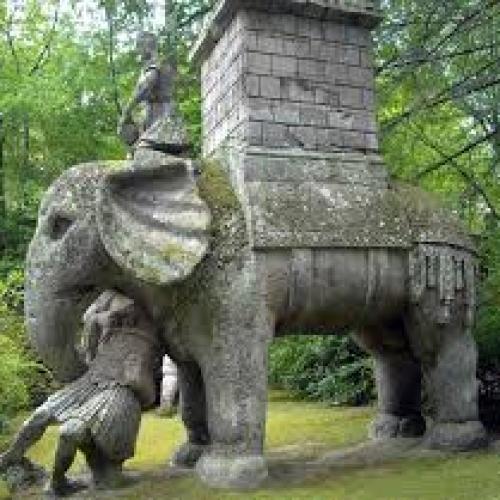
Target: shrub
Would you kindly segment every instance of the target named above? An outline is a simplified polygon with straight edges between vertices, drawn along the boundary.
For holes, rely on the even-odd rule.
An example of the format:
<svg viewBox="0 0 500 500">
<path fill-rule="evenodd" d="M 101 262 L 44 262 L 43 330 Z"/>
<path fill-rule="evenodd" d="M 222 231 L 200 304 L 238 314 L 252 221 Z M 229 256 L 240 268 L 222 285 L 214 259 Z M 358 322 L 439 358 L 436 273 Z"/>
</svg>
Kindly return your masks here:
<svg viewBox="0 0 500 500">
<path fill-rule="evenodd" d="M 23 306 L 23 289 L 24 279 L 22 270 L 14 267 L 0 282 L 0 432 L 5 425 L 8 419 L 20 410 L 36 406 L 44 400 L 53 387 L 52 378 L 49 371 L 36 361 L 35 357 L 28 345 L 24 327 Z"/>
<path fill-rule="evenodd" d="M 0 336 L 0 432 L 4 429 L 8 417 L 10 417 L 20 410 L 26 407 L 29 401 L 29 396 L 25 380 L 27 374 L 31 368 L 31 364 L 27 361 L 18 347 L 11 339 L 6 336 Z"/>
<path fill-rule="evenodd" d="M 500 365 L 500 229 L 491 229 L 487 231 L 480 247 L 480 251 L 482 272 L 482 279 L 479 288 L 479 294 L 478 298 L 479 305 L 477 317 L 477 322 L 475 330 L 475 337 L 477 342 L 479 355 L 479 363 L 481 367 Z"/>
<path fill-rule="evenodd" d="M 274 342 L 270 350 L 270 383 L 292 391 L 298 396 L 307 399 L 327 401 L 337 405 L 361 405 L 369 402 L 375 397 L 375 392 L 372 360 L 359 349 L 348 336 L 330 336 L 326 337 L 308 336 L 283 338 Z"/>
</svg>

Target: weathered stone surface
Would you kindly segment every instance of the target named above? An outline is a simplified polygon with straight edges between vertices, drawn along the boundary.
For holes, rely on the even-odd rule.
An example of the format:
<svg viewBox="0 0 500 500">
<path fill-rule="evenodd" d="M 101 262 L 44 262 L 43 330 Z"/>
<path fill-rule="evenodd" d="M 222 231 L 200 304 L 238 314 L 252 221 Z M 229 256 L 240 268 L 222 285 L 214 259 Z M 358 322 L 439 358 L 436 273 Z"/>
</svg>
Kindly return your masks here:
<svg viewBox="0 0 500 500">
<path fill-rule="evenodd" d="M 429 434 L 426 438 L 426 443 L 429 448 L 453 451 L 460 451 L 484 448 L 488 444 L 488 439 L 484 427 L 477 421 L 470 421 L 468 422 L 459 422 L 441 423 L 434 426 Z"/>
<path fill-rule="evenodd" d="M 103 236 L 102 241 L 107 251 L 113 258 L 137 277 L 160 284 L 180 280 L 189 275 L 206 253 L 208 246 L 208 230 L 210 223 L 210 212 L 199 196 L 195 182 L 192 164 L 186 160 L 145 149 L 133 162 L 120 164 L 103 179 L 98 202 L 100 206 L 97 223 Z"/>
<path fill-rule="evenodd" d="M 182 391 L 181 411 L 188 430 L 189 441 L 178 454 L 192 463 L 205 451 L 198 471 L 209 484 L 241 485 L 241 469 L 247 474 L 246 481 L 254 485 L 266 475 L 263 460 L 245 462 L 244 456 L 261 456 L 263 442 L 267 343 L 273 335 L 272 322 L 282 331 L 330 332 L 353 325 L 367 331 L 367 347 L 390 366 L 381 372 L 380 394 L 391 394 L 389 414 L 407 417 L 408 386 L 401 390 L 401 363 L 391 364 L 391 350 L 399 345 L 380 328 L 407 314 L 409 331 L 395 330 L 396 339 L 411 337 L 412 352 L 405 340 L 400 347 L 410 360 L 439 356 L 439 364 L 425 362 L 430 388 L 440 408 L 438 423 L 477 418 L 477 406 L 474 401 L 475 373 L 475 349 L 469 338 L 474 292 L 474 259 L 463 240 L 461 250 L 445 242 L 424 241 L 420 232 L 406 245 L 354 248 L 348 245 L 315 247 L 302 231 L 297 232 L 303 240 L 299 248 L 290 246 L 256 249 L 249 239 L 250 206 L 241 206 L 226 176 L 242 157 L 232 155 L 230 164 L 223 166 L 211 161 L 203 166 L 199 192 L 212 213 L 210 250 L 187 279 L 164 288 L 137 279 L 109 257 L 95 260 L 96 253 L 71 246 L 72 241 L 92 242 L 106 255 L 98 237 L 95 213 L 99 208 L 95 193 L 102 185 L 94 177 L 106 178 L 107 170 L 89 165 L 65 175 L 56 188 L 66 196 L 49 195 L 40 214 L 42 223 L 46 214 L 59 214 L 68 198 L 78 207 L 89 207 L 73 219 L 70 232 L 51 246 L 63 255 L 65 269 L 71 263 L 71 274 L 79 277 L 70 287 L 53 256 L 43 253 L 50 263 L 40 260 L 28 262 L 28 317 L 36 339 L 67 357 L 74 339 L 60 324 L 56 329 L 50 319 L 72 314 L 58 295 L 40 291 L 41 283 L 49 283 L 54 291 L 63 283 L 72 310 L 87 299 L 80 283 L 97 287 L 108 286 L 110 278 L 140 298 L 153 315 L 179 365 Z M 286 197 L 274 199 L 280 205 L 280 218 L 289 206 L 304 225 L 308 223 L 307 214 L 313 205 L 310 190 L 330 185 L 359 188 L 364 194 L 369 189 L 382 194 L 387 183 L 386 173 L 376 156 L 370 159 L 360 155 L 339 155 L 337 166 L 322 155 L 313 155 L 314 162 L 303 152 L 293 157 L 262 151 L 252 156 L 244 175 L 253 177 L 257 192 L 270 183 L 277 189 L 287 184 Z M 439 268 L 435 280 L 443 284 L 434 289 L 432 276 L 426 274 L 423 288 L 415 261 L 426 264 L 428 255 L 444 256 L 447 264 Z M 32 245 L 33 257 L 46 238 L 42 224 Z M 250 192 L 240 170 L 240 199 Z M 141 192 L 148 184 L 132 183 L 131 189 Z M 399 191 L 385 189 L 392 204 Z M 407 207 L 408 197 L 406 191 L 402 199 L 396 207 Z M 409 224 L 411 238 L 411 219 L 401 216 L 401 225 Z M 353 178 L 340 183 L 351 167 Z M 449 285 L 450 270 L 454 287 L 452 296 Z M 48 357 L 44 357 L 57 365 L 63 361 Z M 242 458 L 241 467 L 234 468 L 235 460 Z M 261 157 L 270 161 L 263 170 Z M 370 176 L 358 176 L 362 167 Z M 398 377 L 390 376 L 396 365 Z M 89 175 L 91 180 L 74 182 Z M 303 213 L 297 212 L 297 206 L 306 208 Z"/>
<path fill-rule="evenodd" d="M 392 414 L 379 414 L 377 418 L 373 423 L 370 430 L 370 435 L 373 439 L 382 440 L 401 437 L 406 438 L 412 438 L 422 436 L 425 432 L 426 426 L 424 418 L 420 415 L 399 417 Z"/>
<path fill-rule="evenodd" d="M 203 457 L 198 461 L 196 469 L 201 479 L 211 486 L 219 488 L 232 488 L 245 489 L 254 488 L 260 485 L 268 476 L 268 471 L 267 466 L 264 460 L 261 456 L 243 456 L 235 458 L 231 457 L 217 456 L 211 457 L 208 455 Z"/>
<path fill-rule="evenodd" d="M 118 133 L 127 145 L 136 148 L 151 148 L 174 154 L 184 153 L 190 149 L 185 128 L 180 117 L 177 113 L 173 101 L 173 87 L 176 74 L 175 70 L 168 62 L 161 63 L 157 51 L 157 42 L 155 36 L 150 33 L 140 33 L 137 42 L 137 49 L 140 55 L 143 67 L 137 84 L 134 93 L 124 108 L 118 127 Z M 137 124 L 133 121 L 132 113 L 136 106 L 142 103 L 144 104 L 145 116 L 143 123 Z"/>
<path fill-rule="evenodd" d="M 373 107 L 366 105 L 373 87 L 373 62 L 368 56 L 371 50 L 368 27 L 347 27 L 336 19 L 317 19 L 312 15 L 292 10 L 283 17 L 283 8 L 296 2 L 288 0 L 264 13 L 260 12 L 258 2 L 248 6 L 248 10 L 233 10 L 232 2 L 221 2 L 222 9 L 227 8 L 227 28 L 211 53 L 203 61 L 202 92 L 206 106 L 203 117 L 205 154 L 210 154 L 229 141 L 233 142 L 232 126 L 227 124 L 230 110 L 240 105 L 247 109 L 239 119 L 243 121 L 256 119 L 262 122 L 262 127 L 274 130 L 273 124 L 287 125 L 291 135 L 296 137 L 296 141 L 283 141 L 283 134 L 275 134 L 256 141 L 253 134 L 246 137 L 242 144 L 251 145 L 264 144 L 268 147 L 301 147 L 306 150 L 327 151 L 338 149 L 365 151 L 377 151 L 378 145 L 374 136 L 375 122 Z M 300 103 L 300 117 L 298 121 L 293 114 L 273 113 L 272 108 L 285 109 Z M 232 102 L 228 103 L 227 85 L 244 80 L 245 85 L 237 87 Z M 337 111 L 341 119 L 330 124 L 326 117 Z M 324 9 L 343 10 L 344 6 L 325 5 Z M 238 65 L 233 63 L 233 51 L 239 54 Z M 349 120 L 348 113 L 352 114 L 357 118 Z M 328 137 L 341 138 L 329 142 Z M 311 140 L 317 136 L 322 136 L 320 140 Z M 260 103 L 270 99 L 263 107 Z M 357 8 L 363 11 L 364 5 Z"/>
<path fill-rule="evenodd" d="M 368 156 L 342 153 L 320 154 L 262 149 L 247 150 L 240 164 L 232 166 L 244 170 L 244 189 L 248 200 L 253 244 L 258 248 L 295 247 L 391 247 L 410 248 L 416 243 L 444 243 L 471 250 L 475 246 L 457 218 L 445 211 L 434 197 L 413 186 L 397 184 L 390 185 L 384 166 L 377 155 Z M 312 134 L 309 140 L 314 141 Z"/>
<path fill-rule="evenodd" d="M 93 482 L 98 486 L 108 486 L 118 478 L 124 461 L 133 456 L 141 415 L 141 407 L 148 408 L 154 403 L 156 394 L 153 372 L 159 344 L 153 323 L 134 301 L 114 291 L 105 291 L 92 305 L 85 314 L 83 319 L 85 326 L 82 343 L 88 369 L 80 378 L 54 394 L 27 419 L 7 451 L 0 456 L 0 470 L 19 464 L 25 476 L 28 470 L 24 456 L 27 450 L 38 440 L 49 425 L 57 423 L 60 427 L 60 438 L 57 449 L 54 468 L 46 487 L 46 491 L 57 496 L 67 494 L 75 490 L 73 484 L 65 477 L 79 449 L 83 452 L 92 473 Z M 30 476 L 40 475 L 32 466 Z"/>
<path fill-rule="evenodd" d="M 6 467 L 3 472 L 0 465 L 0 470 L 1 476 L 5 481 L 9 490 L 14 493 L 24 489 L 26 489 L 36 485 L 41 486 L 46 482 L 48 475 L 44 468 L 35 464 L 25 457 L 19 462 Z"/>
<path fill-rule="evenodd" d="M 334 2 L 327 0 L 316 0 L 308 1 L 305 5 L 302 0 L 286 0 L 270 3 L 263 0 L 244 0 L 238 1 L 222 0 L 217 3 L 203 32 L 193 50 L 193 57 L 203 58 L 216 47 L 222 33 L 230 31 L 227 27 L 228 23 L 239 9 L 250 9 L 255 18 L 251 26 L 258 29 L 270 14 L 280 14 L 280 21 L 275 21 L 273 26 L 277 31 L 287 34 L 304 34 L 318 37 L 325 36 L 330 40 L 337 41 L 345 39 L 351 41 L 357 32 L 353 29 L 345 30 L 345 24 L 358 23 L 369 28 L 375 27 L 380 22 L 380 14 L 377 0 L 362 0 L 356 3 L 345 1 Z M 261 16 L 255 15 L 257 11 Z"/>
</svg>

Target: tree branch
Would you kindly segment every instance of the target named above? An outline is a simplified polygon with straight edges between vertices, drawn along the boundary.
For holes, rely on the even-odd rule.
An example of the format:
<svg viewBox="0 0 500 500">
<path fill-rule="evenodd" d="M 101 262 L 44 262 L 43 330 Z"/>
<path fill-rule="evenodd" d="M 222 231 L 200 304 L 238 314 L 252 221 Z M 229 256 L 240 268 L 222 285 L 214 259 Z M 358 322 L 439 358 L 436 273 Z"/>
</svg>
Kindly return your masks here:
<svg viewBox="0 0 500 500">
<path fill-rule="evenodd" d="M 433 55 L 428 53 L 427 55 L 404 60 L 396 61 L 390 66 L 386 67 L 384 70 L 400 68 L 408 66 L 419 66 L 427 63 L 431 63 L 437 61 L 443 61 L 453 59 L 457 57 L 472 55 L 478 52 L 489 50 L 500 47 L 500 42 L 497 43 L 479 46 L 453 52 L 442 54 L 437 54 Z"/>
<path fill-rule="evenodd" d="M 61 2 L 59 1 L 55 11 L 53 21 L 51 28 L 48 33 L 46 41 L 34 63 L 31 68 L 29 72 L 29 76 L 33 76 L 43 65 L 46 61 L 46 56 L 49 52 L 51 44 L 55 34 L 59 16 L 59 11 Z"/>
<path fill-rule="evenodd" d="M 472 174 L 468 172 L 453 158 L 448 158 L 447 161 L 463 178 L 467 183 L 478 195 L 482 197 L 495 219 L 500 220 L 500 214 L 486 192 L 486 191 Z M 444 152 L 435 142 L 428 138 L 421 128 L 417 125 L 416 129 L 420 139 L 423 143 L 438 153 L 441 157 L 446 158 L 447 155 Z"/>
<path fill-rule="evenodd" d="M 449 156 L 444 157 L 443 159 L 436 163 L 418 172 L 414 176 L 414 180 L 419 180 L 423 177 L 430 174 L 451 163 L 458 158 L 471 151 L 479 146 L 484 143 L 488 141 L 495 135 L 496 131 L 495 131 L 481 137 L 478 139 L 470 143 L 459 151 Z"/>
<path fill-rule="evenodd" d="M 409 68 L 409 70 L 400 74 L 396 82 L 399 82 L 406 75 L 410 72 L 411 74 L 420 66 L 428 60 L 435 60 L 439 57 L 436 46 L 430 49 L 424 49 L 424 42 L 432 37 L 432 32 L 425 32 L 423 37 L 412 43 L 412 47 L 418 47 L 415 49 L 406 51 L 408 55 L 407 60 L 411 60 L 412 54 L 416 60 L 423 58 L 421 57 L 422 51 L 426 54 L 422 62 L 417 62 L 414 67 Z M 388 61 L 386 61 L 383 65 L 376 69 L 376 76 L 387 70 L 393 68 L 398 61 L 399 60 L 404 58 L 404 53 L 393 57 Z M 483 26 L 486 21 L 495 18 L 494 14 L 489 13 L 477 21 L 477 22 L 470 25 L 467 28 L 463 33 L 468 33 L 475 28 Z M 489 7 L 494 7 L 499 0 L 490 0 L 490 4 Z M 443 45 L 438 40 L 437 46 L 438 48 Z M 442 30 L 443 25 L 441 25 Z"/>
<path fill-rule="evenodd" d="M 439 40 L 436 45 L 432 48 L 430 52 L 436 52 L 462 28 L 466 24 L 480 16 L 484 11 L 498 4 L 499 0 L 489 0 L 486 5 L 481 5 L 475 10 L 467 14 L 462 18 L 460 22 L 456 24 L 452 31 Z"/>
<path fill-rule="evenodd" d="M 189 26 L 194 22 L 200 18 L 206 15 L 212 8 L 212 4 L 209 4 L 202 7 L 191 14 L 189 16 L 178 23 L 178 27 L 179 29 L 183 29 Z"/>
<path fill-rule="evenodd" d="M 417 24 L 427 28 L 418 38 L 412 42 L 411 49 L 406 51 L 410 56 L 421 52 L 425 42 L 431 40 L 434 35 L 440 34 L 444 31 L 446 24 L 453 20 L 452 16 L 446 15 L 446 8 L 456 13 L 457 9 L 456 2 L 453 3 L 449 0 L 446 2 L 433 2 L 434 9 L 427 16 L 426 21 Z M 478 16 L 486 9 L 496 4 L 499 0 L 489 0 L 488 4 L 479 8 L 459 19 L 459 22 L 455 24 L 452 31 L 437 41 L 434 47 L 430 49 L 424 49 L 427 54 L 434 54 L 447 41 L 452 38 L 457 31 L 470 21 L 474 19 Z M 387 69 L 400 59 L 404 58 L 404 52 L 394 56 L 377 69 L 376 73 L 379 74 Z M 445 10 L 440 17 L 440 21 L 434 25 L 430 23 L 430 19 L 438 12 L 439 8 L 444 6 Z M 466 29 L 469 30 L 475 27 L 474 24 Z"/>
<path fill-rule="evenodd" d="M 13 58 L 15 63 L 16 68 L 16 72 L 19 76 L 21 74 L 21 70 L 20 63 L 14 43 L 11 32 L 13 22 L 13 18 L 11 14 L 6 24 L 6 28 L 5 32 L 8 44 Z"/>
<path fill-rule="evenodd" d="M 115 62 L 114 57 L 114 26 L 113 13 L 107 4 L 105 7 L 106 18 L 108 25 L 108 42 L 109 64 L 110 76 L 113 89 L 113 98 L 118 116 L 121 116 L 122 112 L 122 109 L 119 98 L 119 94 L 117 80 L 117 74 Z"/>
<path fill-rule="evenodd" d="M 399 115 L 390 119 L 387 123 L 381 125 L 381 129 L 385 134 L 400 124 L 404 120 L 408 118 L 417 111 L 427 110 L 439 105 L 446 103 L 461 96 L 465 96 L 477 91 L 492 87 L 500 83 L 500 77 L 497 76 L 494 80 L 484 82 L 479 85 L 473 86 L 469 88 L 465 88 L 465 92 L 461 88 L 466 86 L 468 82 L 473 81 L 482 73 L 499 63 L 500 59 L 496 59 L 489 62 L 474 73 L 468 75 L 461 80 L 446 88 L 441 90 L 433 96 L 427 98 L 415 104 Z"/>
</svg>

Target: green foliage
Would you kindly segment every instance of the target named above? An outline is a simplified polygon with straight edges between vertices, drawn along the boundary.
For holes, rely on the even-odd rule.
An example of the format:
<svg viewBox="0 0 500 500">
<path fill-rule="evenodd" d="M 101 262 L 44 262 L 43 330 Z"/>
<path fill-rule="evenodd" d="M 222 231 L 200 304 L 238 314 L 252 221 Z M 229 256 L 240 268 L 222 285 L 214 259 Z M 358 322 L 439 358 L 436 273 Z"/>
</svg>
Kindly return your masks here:
<svg viewBox="0 0 500 500">
<path fill-rule="evenodd" d="M 417 181 L 427 188 L 442 193 L 473 229 L 482 230 L 483 216 L 490 211 L 498 220 L 500 212 L 500 195 L 498 179 L 498 170 L 500 166 L 500 138 L 498 131 L 500 121 L 500 84 L 498 77 L 500 66 L 500 47 L 498 35 L 500 31 L 500 5 L 496 1 L 458 0 L 439 2 L 432 0 L 383 0 L 385 19 L 376 34 L 376 56 L 379 124 L 385 161 L 395 176 Z"/>
<path fill-rule="evenodd" d="M 483 268 L 483 278 L 480 289 L 478 314 L 475 335 L 478 346 L 480 365 L 492 367 L 500 365 L 500 228 L 494 228 L 487 231 L 481 245 L 481 253 Z"/>
<path fill-rule="evenodd" d="M 24 301 L 24 271 L 19 267 L 11 264 L 11 268 L 4 279 L 0 281 L 0 303 L 9 310 L 22 314 Z"/>
<path fill-rule="evenodd" d="M 25 377 L 31 367 L 26 361 L 21 350 L 15 342 L 8 337 L 2 335 L 0 338 L 0 432 L 4 430 L 8 418 L 27 406 L 29 400 L 27 388 L 25 384 Z"/>
<path fill-rule="evenodd" d="M 322 337 L 303 336 L 279 339 L 270 347 L 270 383 L 290 390 L 299 396 L 309 399 L 327 401 L 333 404 L 344 405 L 357 405 L 366 404 L 374 398 L 374 386 L 372 361 L 346 336 L 334 336 Z"/>
<path fill-rule="evenodd" d="M 0 433 L 8 420 L 20 410 L 38 405 L 45 399 L 53 386 L 52 376 L 43 366 L 36 362 L 35 358 L 28 346 L 24 327 L 23 308 L 23 293 L 24 275 L 21 269 L 13 269 L 4 279 L 0 279 Z"/>
<path fill-rule="evenodd" d="M 23 318 L 7 307 L 5 303 L 0 300 L 0 433 L 3 429 L 8 418 L 27 406 L 29 402 L 29 395 L 27 382 L 33 375 L 36 365 L 28 359 L 23 347 L 24 333 Z"/>
</svg>

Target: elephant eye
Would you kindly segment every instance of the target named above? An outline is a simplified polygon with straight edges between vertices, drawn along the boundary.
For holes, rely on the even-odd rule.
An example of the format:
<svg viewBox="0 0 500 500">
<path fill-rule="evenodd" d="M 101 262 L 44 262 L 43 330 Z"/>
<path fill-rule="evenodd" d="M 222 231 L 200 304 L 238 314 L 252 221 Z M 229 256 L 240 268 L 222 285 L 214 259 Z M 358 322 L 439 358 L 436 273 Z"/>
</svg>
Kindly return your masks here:
<svg viewBox="0 0 500 500">
<path fill-rule="evenodd" d="M 58 214 L 49 217 L 48 224 L 48 231 L 49 237 L 53 240 L 58 240 L 62 238 L 67 232 L 72 225 L 74 221 L 70 217 Z"/>
</svg>

